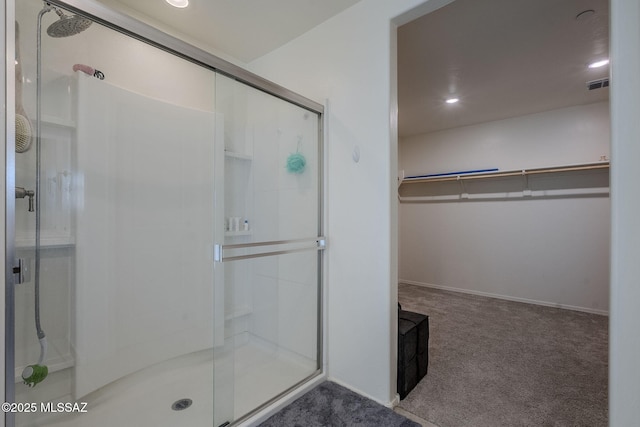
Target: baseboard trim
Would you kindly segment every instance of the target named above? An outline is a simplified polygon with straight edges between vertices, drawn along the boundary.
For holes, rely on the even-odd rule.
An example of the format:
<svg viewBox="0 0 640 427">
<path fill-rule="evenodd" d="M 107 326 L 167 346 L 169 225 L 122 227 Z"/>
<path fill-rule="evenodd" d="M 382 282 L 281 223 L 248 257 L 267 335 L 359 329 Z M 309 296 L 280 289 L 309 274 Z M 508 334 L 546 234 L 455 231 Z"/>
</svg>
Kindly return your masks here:
<svg viewBox="0 0 640 427">
<path fill-rule="evenodd" d="M 609 312 L 606 310 L 600 310 L 582 307 L 549 302 L 498 294 L 460 288 L 438 285 L 427 283 L 401 279 L 400 278 L 399 283 L 443 290 L 469 294 L 494 298 L 511 301 L 538 305 L 557 308 L 583 312 L 600 315 L 608 316 Z"/>
<path fill-rule="evenodd" d="M 326 380 L 333 382 L 354 392 L 386 407 L 392 409 L 399 403 L 399 396 L 400 395 L 396 394 L 393 400 L 385 402 L 381 401 L 370 395 L 334 377 L 329 376 Z"/>
<path fill-rule="evenodd" d="M 399 405 L 400 401 L 400 395 L 396 393 L 396 394 L 394 398 L 391 402 L 389 406 L 391 409 L 395 409 L 395 407 Z"/>
</svg>

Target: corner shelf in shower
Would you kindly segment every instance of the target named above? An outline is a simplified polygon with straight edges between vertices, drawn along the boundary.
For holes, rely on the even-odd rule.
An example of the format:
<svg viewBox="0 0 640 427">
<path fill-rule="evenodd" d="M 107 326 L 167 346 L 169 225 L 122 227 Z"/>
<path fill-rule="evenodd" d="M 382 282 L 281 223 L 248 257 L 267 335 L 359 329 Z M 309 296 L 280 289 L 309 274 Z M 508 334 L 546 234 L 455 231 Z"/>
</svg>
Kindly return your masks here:
<svg viewBox="0 0 640 427">
<path fill-rule="evenodd" d="M 43 114 L 42 119 L 43 124 L 55 125 L 55 126 L 67 128 L 76 128 L 76 122 L 71 120 L 58 117 L 54 116 L 46 115 Z"/>
<path fill-rule="evenodd" d="M 228 321 L 240 318 L 244 316 L 247 316 L 252 314 L 253 312 L 252 308 L 247 305 L 242 305 L 237 307 L 236 307 L 231 311 L 225 315 L 225 320 Z"/>
<path fill-rule="evenodd" d="M 244 236 L 248 236 L 252 234 L 252 231 L 250 230 L 246 231 L 225 231 L 225 236 L 229 237 Z"/>
<path fill-rule="evenodd" d="M 63 236 L 59 237 L 41 237 L 41 247 L 47 249 L 62 248 L 71 247 L 75 246 L 75 240 L 67 236 Z M 15 245 L 16 249 L 31 249 L 35 248 L 35 240 L 33 237 L 29 238 L 25 238 L 17 237 L 15 240 Z"/>
<path fill-rule="evenodd" d="M 249 161 L 253 160 L 253 156 L 236 152 L 230 151 L 225 150 L 225 157 L 230 158 L 236 159 Z"/>
<path fill-rule="evenodd" d="M 243 161 L 239 164 L 243 164 L 243 162 L 251 162 L 253 160 L 253 156 L 246 154 L 238 152 L 227 150 L 225 148 L 224 154 L 225 158 Z M 252 230 L 240 230 L 238 231 L 225 231 L 225 237 L 230 237 L 249 236 L 252 234 Z M 246 163 L 248 167 L 250 164 Z"/>
</svg>

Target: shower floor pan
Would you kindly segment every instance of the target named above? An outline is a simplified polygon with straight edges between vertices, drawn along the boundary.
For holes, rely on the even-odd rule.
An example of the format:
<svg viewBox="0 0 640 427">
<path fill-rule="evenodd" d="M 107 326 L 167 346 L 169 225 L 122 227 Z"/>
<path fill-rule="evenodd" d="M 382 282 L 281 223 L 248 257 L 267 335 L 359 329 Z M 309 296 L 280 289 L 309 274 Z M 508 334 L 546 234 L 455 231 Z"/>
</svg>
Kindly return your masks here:
<svg viewBox="0 0 640 427">
<path fill-rule="evenodd" d="M 21 427 L 106 427 L 134 425 L 138 427 L 173 427 L 178 426 L 211 427 L 213 423 L 213 350 L 206 350 L 177 358 L 142 370 L 118 380 L 79 400 L 87 402 L 86 413 L 54 413 L 32 418 L 35 414 L 19 415 L 17 425 Z M 278 351 L 258 340 L 250 340 L 235 349 L 233 358 L 235 370 L 234 381 L 226 390 L 233 388 L 234 402 L 234 418 L 238 418 L 315 372 L 315 362 L 282 351 Z M 178 410 L 171 408 L 174 403 Z"/>
</svg>

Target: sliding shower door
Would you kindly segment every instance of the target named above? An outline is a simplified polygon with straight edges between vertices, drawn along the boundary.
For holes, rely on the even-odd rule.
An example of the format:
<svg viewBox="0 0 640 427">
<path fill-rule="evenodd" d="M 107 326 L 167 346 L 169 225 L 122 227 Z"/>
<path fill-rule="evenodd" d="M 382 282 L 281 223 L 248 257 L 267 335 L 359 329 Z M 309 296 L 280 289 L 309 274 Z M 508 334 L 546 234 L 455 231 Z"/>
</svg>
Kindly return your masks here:
<svg viewBox="0 0 640 427">
<path fill-rule="evenodd" d="M 217 181 L 216 216 L 225 218 L 217 224 L 220 228 L 214 255 L 216 262 L 216 344 L 220 346 L 218 361 L 226 361 L 226 370 L 234 373 L 228 388 L 227 401 L 218 400 L 226 408 L 233 407 L 233 419 L 241 418 L 255 408 L 266 403 L 320 371 L 320 262 L 324 241 L 321 236 L 319 115 L 218 74 L 216 79 L 216 111 L 223 124 L 224 144 L 218 145 L 216 170 L 222 175 Z"/>
<path fill-rule="evenodd" d="M 75 427 L 204 425 L 216 427 L 239 421 L 320 372 L 321 348 L 322 195 L 321 114 L 269 94 L 180 55 L 84 18 L 38 0 L 23 0 L 16 4 L 19 85 L 24 114 L 34 126 L 31 146 L 16 153 L 16 254 L 22 261 L 21 277 L 7 294 L 15 315 L 9 322 L 8 358 L 15 370 L 5 383 L 11 400 L 34 403 L 37 409 L 6 414 L 7 426 Z"/>
<path fill-rule="evenodd" d="M 18 426 L 91 426 L 134 425 L 138 426 L 213 425 L 216 384 L 214 353 L 214 278 L 212 250 L 215 239 L 215 187 L 216 139 L 222 139 L 215 110 L 215 72 L 93 22 L 81 27 L 59 25 L 61 19 L 73 20 L 71 13 L 37 1 L 20 1 L 16 13 L 20 31 L 16 40 L 20 48 L 24 107 L 34 126 L 34 138 L 30 149 L 16 154 L 16 185 L 35 192 L 35 212 L 29 212 L 27 200 L 17 200 L 16 224 L 17 254 L 28 268 L 23 283 L 15 285 L 15 379 L 13 383 L 16 402 L 34 402 L 37 410 L 9 414 Z M 77 404 L 80 411 L 58 411 L 57 403 Z"/>
</svg>

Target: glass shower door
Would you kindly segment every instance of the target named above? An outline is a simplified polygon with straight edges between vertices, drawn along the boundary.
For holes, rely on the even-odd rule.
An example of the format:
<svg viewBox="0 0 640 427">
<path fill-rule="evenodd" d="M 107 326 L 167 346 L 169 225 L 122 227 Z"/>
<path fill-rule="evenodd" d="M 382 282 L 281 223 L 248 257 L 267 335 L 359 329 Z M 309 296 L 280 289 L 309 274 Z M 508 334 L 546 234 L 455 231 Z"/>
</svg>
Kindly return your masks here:
<svg viewBox="0 0 640 427">
<path fill-rule="evenodd" d="M 41 130 L 29 149 L 16 154 L 16 184 L 36 193 L 36 212 L 28 212 L 27 199 L 16 202 L 16 253 L 31 266 L 30 273 L 15 289 L 15 368 L 15 402 L 36 402 L 38 411 L 8 415 L 8 425 L 26 426 L 105 427 L 113 425 L 160 426 L 187 425 L 214 425 L 214 388 L 218 380 L 214 373 L 214 303 L 213 288 L 214 198 L 216 121 L 214 109 L 215 72 L 93 22 L 80 33 L 51 37 L 47 31 L 64 19 L 73 19 L 71 13 L 36 0 L 16 2 L 26 112 Z M 58 403 L 86 403 L 86 412 L 53 411 Z M 34 319 L 39 318 L 44 337 L 34 328 Z M 36 252 L 39 256 L 39 278 L 35 276 Z M 38 237 L 35 214 L 41 217 Z M 87 73 L 94 66 L 101 72 Z M 33 298 L 39 296 L 38 310 Z"/>
<path fill-rule="evenodd" d="M 215 247 L 216 305 L 217 343 L 234 357 L 217 359 L 227 360 L 226 371 L 231 372 L 227 404 L 233 404 L 233 419 L 239 419 L 317 373 L 320 367 L 320 288 L 321 254 L 324 244 L 321 233 L 319 116 L 314 113 L 219 74 L 216 79 L 216 110 L 224 136 L 224 144 L 219 144 L 216 169 L 222 176 L 217 177 L 216 217 L 225 219 L 219 222 L 217 236 L 225 235 Z"/>
</svg>

